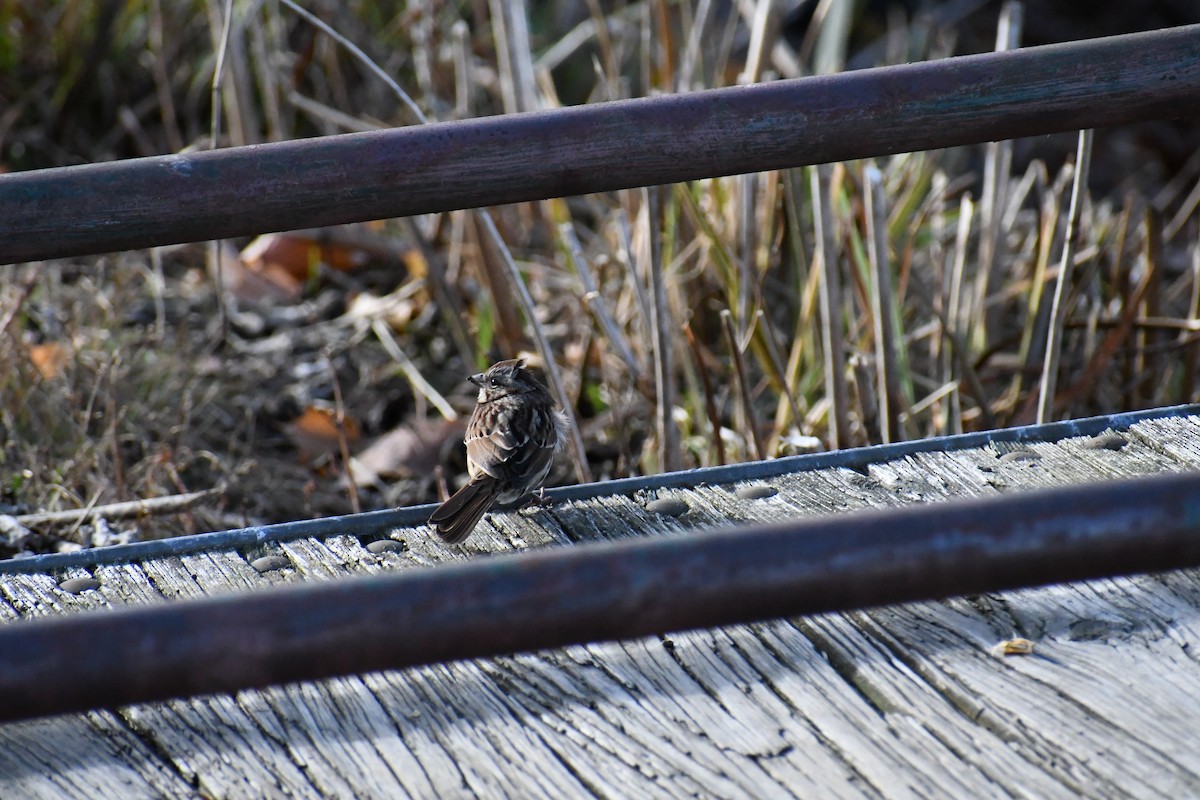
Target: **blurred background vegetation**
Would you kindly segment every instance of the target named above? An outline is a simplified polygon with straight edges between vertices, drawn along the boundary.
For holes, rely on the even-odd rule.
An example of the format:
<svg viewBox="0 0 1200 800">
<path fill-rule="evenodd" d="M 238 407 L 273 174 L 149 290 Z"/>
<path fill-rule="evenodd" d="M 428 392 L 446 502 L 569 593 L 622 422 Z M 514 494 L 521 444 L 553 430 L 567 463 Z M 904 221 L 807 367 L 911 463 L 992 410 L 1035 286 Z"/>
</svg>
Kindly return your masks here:
<svg viewBox="0 0 1200 800">
<path fill-rule="evenodd" d="M 1061 321 L 1050 316 L 1079 158 L 1072 134 L 491 209 L 499 243 L 471 212 L 7 267 L 0 294 L 0 513 L 55 511 L 220 487 L 220 493 L 190 511 L 136 521 L 54 527 L 10 535 L 0 552 L 59 549 L 430 501 L 462 475 L 461 417 L 474 403 L 463 378 L 495 359 L 523 354 L 560 375 L 563 401 L 576 417 L 583 458 L 562 457 L 554 481 L 599 479 L 1034 422 L 1051 327 L 1062 333 L 1050 419 L 1195 401 L 1200 308 L 1196 205 L 1200 202 L 1200 127 L 1194 117 L 1095 132 L 1070 260 L 1073 269 Z M 1032 45 L 1200 22 L 1195 2 L 1069 3 L 730 0 L 373 2 L 246 2 L 3 0 L 0 4 L 0 170 L 13 171 L 416 124 L 410 101 L 429 119 L 449 120 L 947 57 L 1007 46 Z M 520 304 L 508 266 L 510 258 L 534 305 Z M 544 328 L 552 365 L 537 346 L 532 320 Z M 821 269 L 841 292 L 822 297 Z M 372 71 L 365 59 L 385 71 L 407 98 Z"/>
</svg>

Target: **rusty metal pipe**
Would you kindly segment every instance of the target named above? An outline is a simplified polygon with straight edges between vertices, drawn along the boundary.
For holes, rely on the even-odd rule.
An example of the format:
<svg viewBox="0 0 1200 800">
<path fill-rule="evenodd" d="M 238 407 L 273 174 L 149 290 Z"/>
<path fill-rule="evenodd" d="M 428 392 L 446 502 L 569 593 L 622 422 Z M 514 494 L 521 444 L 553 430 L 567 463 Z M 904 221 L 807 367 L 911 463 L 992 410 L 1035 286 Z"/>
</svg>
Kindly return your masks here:
<svg viewBox="0 0 1200 800">
<path fill-rule="evenodd" d="M 783 617 L 1125 574 L 1200 566 L 1200 474 L 1192 473 L 1030 492 L 1016 495 L 842 515 L 679 536 L 557 548 L 393 574 L 0 626 L 0 721 L 453 660 Z"/>
<path fill-rule="evenodd" d="M 0 263 L 85 254 L 612 190 L 1194 114 L 1200 103 L 1200 25 L 1144 33 L 693 93 L 602 103 L 541 112 L 0 175 Z"/>
</svg>

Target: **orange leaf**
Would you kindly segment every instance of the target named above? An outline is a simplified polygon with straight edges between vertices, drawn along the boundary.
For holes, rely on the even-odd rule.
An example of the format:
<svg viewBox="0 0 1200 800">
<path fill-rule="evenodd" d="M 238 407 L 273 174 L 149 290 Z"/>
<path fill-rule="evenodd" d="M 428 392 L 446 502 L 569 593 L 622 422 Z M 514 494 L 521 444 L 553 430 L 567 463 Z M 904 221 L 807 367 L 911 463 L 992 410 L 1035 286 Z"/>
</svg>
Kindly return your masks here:
<svg viewBox="0 0 1200 800">
<path fill-rule="evenodd" d="M 302 287 L 309 279 L 320 260 L 320 245 L 312 239 L 291 234 L 271 233 L 259 236 L 243 249 L 240 258 L 247 268 L 268 277 L 272 276 L 276 279 L 287 279 L 293 285 Z"/>
<path fill-rule="evenodd" d="M 69 354 L 66 348 L 58 343 L 53 342 L 41 344 L 32 344 L 28 346 L 30 360 L 41 375 L 48 380 L 53 379 L 61 373 L 69 358 Z"/>
<path fill-rule="evenodd" d="M 308 461 L 339 450 L 339 430 L 334 410 L 309 406 L 295 419 L 286 425 L 284 429 L 300 452 L 302 461 Z M 341 427 L 347 442 L 355 442 L 360 436 L 360 428 L 356 421 L 348 417 L 344 417 Z"/>
</svg>

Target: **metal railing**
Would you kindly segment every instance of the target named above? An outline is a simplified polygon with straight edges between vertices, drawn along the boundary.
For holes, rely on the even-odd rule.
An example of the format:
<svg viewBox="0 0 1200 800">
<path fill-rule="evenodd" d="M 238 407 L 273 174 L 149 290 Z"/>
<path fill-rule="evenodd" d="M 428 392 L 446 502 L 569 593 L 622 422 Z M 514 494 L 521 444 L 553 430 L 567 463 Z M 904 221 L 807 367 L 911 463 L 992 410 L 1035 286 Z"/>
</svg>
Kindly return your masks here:
<svg viewBox="0 0 1200 800">
<path fill-rule="evenodd" d="M 1200 106 L 1200 25 L 1129 35 L 753 85 L 413 127 L 0 175 L 0 263 L 111 251 L 619 189 L 1194 114 Z"/>
<path fill-rule="evenodd" d="M 700 468 L 547 489 L 546 498 L 554 504 L 603 496 L 773 478 L 785 474 L 835 468 L 863 470 L 869 465 L 899 459 L 921 452 L 944 452 L 997 444 L 1051 442 L 1070 437 L 1094 436 L 1108 430 L 1125 430 L 1139 422 L 1167 417 L 1200 414 L 1200 405 L 1182 405 L 1010 428 L 778 458 L 770 460 Z M 397 528 L 424 524 L 437 504 L 423 505 L 251 527 L 63 553 L 51 553 L 0 561 L 0 575 L 51 573 L 65 570 L 225 550 L 245 550 L 271 543 L 343 535 L 363 538 L 380 535 Z"/>
<path fill-rule="evenodd" d="M 684 538 L 635 540 L 553 549 L 388 575 L 0 626 L 0 718 L 5 720 L 569 644 L 1072 580 L 1200 565 L 1200 476 L 1193 473 L 695 534 Z M 1200 107 L 1200 25 L 1176 29 L 835 75 L 502 117 L 0 176 L 0 264 L 601 191 L 1192 114 Z M 345 519 L 310 522 L 305 535 L 334 532 Z M 64 664 L 71 664 L 71 681 L 46 681 Z M 279 534 L 260 527 L 244 535 L 263 542 Z M 680 476 L 658 476 L 646 485 L 679 485 Z M 396 524 L 396 517 L 379 516 L 370 525 Z M 566 500 L 583 487 L 553 493 Z"/>
<path fill-rule="evenodd" d="M 799 615 L 1200 565 L 1200 472 L 1027 492 L 1015 495 L 855 513 L 692 534 L 554 548 L 388 574 L 0 626 L 0 721 L 462 659 Z M 70 680 L 46 680 L 69 664 Z"/>
</svg>

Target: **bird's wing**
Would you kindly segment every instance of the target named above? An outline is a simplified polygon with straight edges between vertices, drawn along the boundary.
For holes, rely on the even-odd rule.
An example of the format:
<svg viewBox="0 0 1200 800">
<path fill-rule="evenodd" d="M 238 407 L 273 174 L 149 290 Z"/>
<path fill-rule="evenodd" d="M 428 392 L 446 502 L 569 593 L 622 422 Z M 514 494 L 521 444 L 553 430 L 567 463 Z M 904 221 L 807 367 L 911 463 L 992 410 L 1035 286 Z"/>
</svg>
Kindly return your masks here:
<svg viewBox="0 0 1200 800">
<path fill-rule="evenodd" d="M 510 414 L 501 415 L 495 426 L 488 434 L 468 438 L 465 443 L 472 463 L 477 467 L 477 474 L 483 473 L 502 481 L 510 481 L 515 474 L 542 475 L 558 446 L 560 432 L 557 420 L 550 420 L 551 424 L 547 424 L 546 416 L 556 414 L 552 409 L 535 406 L 520 406 Z"/>
</svg>

